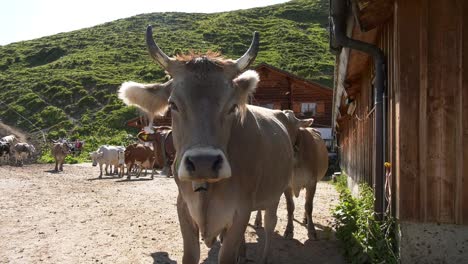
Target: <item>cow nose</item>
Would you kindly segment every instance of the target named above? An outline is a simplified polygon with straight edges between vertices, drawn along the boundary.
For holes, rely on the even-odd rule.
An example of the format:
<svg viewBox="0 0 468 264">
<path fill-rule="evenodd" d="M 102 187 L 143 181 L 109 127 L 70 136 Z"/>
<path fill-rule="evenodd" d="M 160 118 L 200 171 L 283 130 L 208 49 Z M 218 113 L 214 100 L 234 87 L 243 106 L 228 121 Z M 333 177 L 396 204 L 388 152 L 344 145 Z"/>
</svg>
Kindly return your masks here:
<svg viewBox="0 0 468 264">
<path fill-rule="evenodd" d="M 206 173 L 213 174 L 211 173 L 217 174 L 221 168 L 223 164 L 223 159 L 222 155 L 198 154 L 199 155 L 194 155 L 186 157 L 185 161 L 185 165 L 186 169 L 189 173 Z"/>
</svg>

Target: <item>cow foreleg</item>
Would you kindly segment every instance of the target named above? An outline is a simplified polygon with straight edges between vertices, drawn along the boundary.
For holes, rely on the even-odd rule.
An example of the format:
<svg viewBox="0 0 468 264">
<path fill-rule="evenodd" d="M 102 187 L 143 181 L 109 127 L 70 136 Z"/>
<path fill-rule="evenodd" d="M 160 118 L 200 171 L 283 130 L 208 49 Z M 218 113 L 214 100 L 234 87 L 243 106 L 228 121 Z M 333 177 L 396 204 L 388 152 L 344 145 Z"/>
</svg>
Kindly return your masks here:
<svg viewBox="0 0 468 264">
<path fill-rule="evenodd" d="M 60 160 L 60 171 L 63 171 L 63 167 L 64 159 L 66 158 L 64 158 Z"/>
<path fill-rule="evenodd" d="M 100 163 L 99 162 L 100 172 L 99 178 L 102 178 L 103 172 L 103 170 L 102 165 L 104 164 Z"/>
<path fill-rule="evenodd" d="M 129 179 L 131 178 L 130 173 L 132 169 L 134 164 L 132 163 L 134 162 L 131 162 L 127 164 L 127 180 L 131 180 Z"/>
<path fill-rule="evenodd" d="M 309 239 L 312 239 L 317 240 L 317 235 L 313 221 L 312 217 L 313 207 L 313 199 L 315 195 L 317 182 L 315 181 L 308 186 L 307 185 L 306 192 L 305 210 L 304 217 L 304 223 L 307 224 L 308 231 L 308 235 Z"/>
<path fill-rule="evenodd" d="M 265 211 L 265 224 L 264 228 L 265 232 L 265 243 L 263 252 L 262 257 L 260 263 L 263 264 L 267 263 L 267 258 L 269 253 L 271 242 L 272 236 L 274 232 L 275 227 L 277 223 L 277 209 L 279 201 L 274 204 L 274 205 L 269 208 L 268 207 Z"/>
<path fill-rule="evenodd" d="M 180 226 L 181 231 L 183 239 L 183 255 L 182 264 L 199 264 L 200 255 L 199 232 L 197 225 L 193 221 L 188 211 L 188 209 L 181 195 L 179 193 L 177 200 L 177 209 Z"/>
<path fill-rule="evenodd" d="M 144 168 L 140 165 L 139 164 L 137 170 L 136 174 L 136 178 L 139 178 L 143 169 Z"/>
<path fill-rule="evenodd" d="M 223 264 L 231 264 L 242 263 L 245 257 L 245 235 L 244 235 L 250 216 L 250 212 L 238 212 L 235 216 L 232 226 L 224 233 L 223 238 L 223 242 L 220 249 L 218 257 L 218 263 Z"/>
<path fill-rule="evenodd" d="M 59 162 L 58 159 L 55 159 L 55 169 L 54 169 L 57 173 L 58 171 L 58 166 Z"/>
<path fill-rule="evenodd" d="M 293 226 L 294 213 L 295 207 L 293 197 L 292 190 L 289 186 L 285 191 L 284 194 L 286 199 L 288 216 L 288 220 L 286 228 L 284 235 L 285 238 L 292 239 L 294 235 L 294 224 Z"/>
<path fill-rule="evenodd" d="M 258 210 L 256 216 L 254 224 L 255 228 L 261 228 L 262 226 L 262 215 L 261 210 Z"/>
<path fill-rule="evenodd" d="M 123 177 L 124 173 L 124 166 L 125 165 L 121 164 L 119 166 L 119 172 L 118 177 L 121 178 Z"/>
</svg>

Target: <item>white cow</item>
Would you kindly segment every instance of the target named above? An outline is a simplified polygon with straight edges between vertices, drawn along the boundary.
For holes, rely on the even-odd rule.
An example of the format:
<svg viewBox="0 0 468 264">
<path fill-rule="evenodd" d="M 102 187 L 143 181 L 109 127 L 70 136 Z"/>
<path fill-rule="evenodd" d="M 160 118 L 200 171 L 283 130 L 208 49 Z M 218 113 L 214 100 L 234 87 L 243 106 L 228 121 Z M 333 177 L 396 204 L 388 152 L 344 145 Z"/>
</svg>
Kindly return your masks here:
<svg viewBox="0 0 468 264">
<path fill-rule="evenodd" d="M 23 165 L 23 161 L 27 159 L 32 154 L 36 151 L 34 146 L 32 144 L 22 143 L 18 143 L 13 147 L 15 158 L 15 164 L 18 165 Z"/>
<path fill-rule="evenodd" d="M 14 135 L 7 135 L 9 136 L 2 137 L 0 140 L 0 141 L 5 142 L 10 144 L 10 146 L 14 146 L 15 144 L 15 143 L 19 142 L 18 138 Z"/>
<path fill-rule="evenodd" d="M 106 175 L 109 175 L 108 169 L 110 166 L 110 173 L 113 173 L 112 167 L 114 167 L 114 173 L 118 173 L 118 168 L 121 168 L 119 176 L 122 174 L 124 161 L 124 154 L 125 148 L 122 146 L 115 146 L 103 145 L 96 151 L 90 153 L 91 158 L 93 163 L 92 165 L 96 167 L 99 162 L 100 169 L 100 173 L 99 178 L 102 178 L 103 171 L 102 166 L 105 165 L 105 169 Z"/>
</svg>

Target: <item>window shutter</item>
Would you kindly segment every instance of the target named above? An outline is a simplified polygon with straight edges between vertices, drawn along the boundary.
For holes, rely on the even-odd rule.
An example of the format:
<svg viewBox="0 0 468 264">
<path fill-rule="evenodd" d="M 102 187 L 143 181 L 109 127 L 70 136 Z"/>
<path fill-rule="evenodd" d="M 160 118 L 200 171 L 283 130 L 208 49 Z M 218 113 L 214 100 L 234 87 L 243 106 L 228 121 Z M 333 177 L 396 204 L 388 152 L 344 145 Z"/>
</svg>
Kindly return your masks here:
<svg viewBox="0 0 468 264">
<path fill-rule="evenodd" d="M 325 103 L 323 102 L 317 102 L 316 110 L 318 114 L 324 114 L 325 112 Z"/>
</svg>

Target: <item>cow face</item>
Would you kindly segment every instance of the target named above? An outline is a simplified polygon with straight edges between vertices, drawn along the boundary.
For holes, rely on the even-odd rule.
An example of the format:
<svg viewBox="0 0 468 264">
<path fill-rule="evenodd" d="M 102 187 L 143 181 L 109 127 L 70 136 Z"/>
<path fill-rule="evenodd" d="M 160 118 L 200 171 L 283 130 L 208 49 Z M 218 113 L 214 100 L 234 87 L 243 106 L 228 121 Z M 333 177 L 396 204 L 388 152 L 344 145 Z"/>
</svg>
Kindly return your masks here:
<svg viewBox="0 0 468 264">
<path fill-rule="evenodd" d="M 102 152 L 92 151 L 94 152 L 90 152 L 89 154 L 92 160 L 92 166 L 97 166 L 98 160 L 103 157 L 103 153 Z"/>
<path fill-rule="evenodd" d="M 211 70 L 199 76 L 199 72 L 204 70 L 196 68 L 194 73 L 189 69 L 184 69 L 188 72 L 179 78 L 175 76 L 172 84 L 173 89 L 168 101 L 172 117 L 173 135 L 174 144 L 177 154 L 177 174 L 180 180 L 190 180 L 214 182 L 232 176 L 229 161 L 226 156 L 231 127 L 233 122 L 241 122 L 246 100 L 249 90 L 253 90 L 258 81 L 258 75 L 252 71 L 244 74 L 232 80 L 222 72 L 222 69 L 215 66 L 206 58 L 200 58 L 198 62 L 202 68 L 212 66 Z"/>
<path fill-rule="evenodd" d="M 231 167 L 226 153 L 233 122 L 241 122 L 244 115 L 249 94 L 253 92 L 259 80 L 258 74 L 253 71 L 247 71 L 238 75 L 252 63 L 257 54 L 259 40 L 258 33 L 254 33 L 254 38 L 248 51 L 238 60 L 226 60 L 214 54 L 198 55 L 192 54 L 170 58 L 161 51 L 152 38 L 152 28 L 148 27 L 146 39 L 151 56 L 166 69 L 173 78 L 165 84 L 144 85 L 131 82 L 124 83 L 119 91 L 119 96 L 127 105 L 135 105 L 149 113 L 151 121 L 154 114 L 164 111 L 168 106 L 171 112 L 172 120 L 173 140 L 177 155 L 175 167 L 176 175 L 181 181 L 206 182 L 214 182 L 231 177 Z"/>
</svg>

